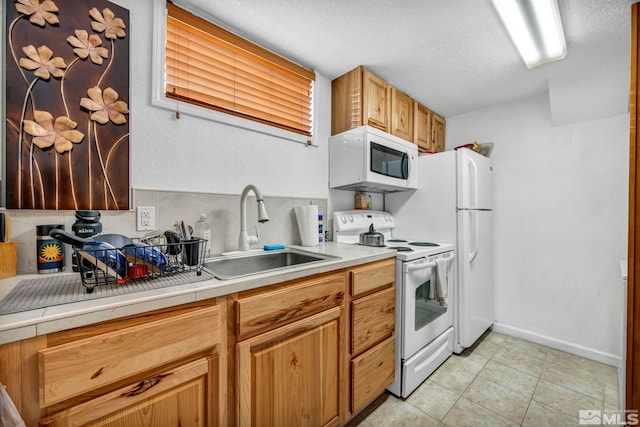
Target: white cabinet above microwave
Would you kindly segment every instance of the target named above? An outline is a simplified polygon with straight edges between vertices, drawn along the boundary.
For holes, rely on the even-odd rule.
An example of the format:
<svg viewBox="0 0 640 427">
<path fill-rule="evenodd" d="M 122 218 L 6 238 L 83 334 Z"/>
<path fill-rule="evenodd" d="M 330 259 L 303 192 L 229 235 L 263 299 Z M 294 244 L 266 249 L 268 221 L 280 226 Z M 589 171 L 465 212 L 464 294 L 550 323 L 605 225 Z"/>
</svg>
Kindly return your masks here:
<svg viewBox="0 0 640 427">
<path fill-rule="evenodd" d="M 362 126 L 335 135 L 330 138 L 329 153 L 329 172 L 330 188 L 368 192 L 385 193 L 412 190 L 417 188 L 418 182 L 418 152 L 417 145 L 369 126 Z"/>
</svg>

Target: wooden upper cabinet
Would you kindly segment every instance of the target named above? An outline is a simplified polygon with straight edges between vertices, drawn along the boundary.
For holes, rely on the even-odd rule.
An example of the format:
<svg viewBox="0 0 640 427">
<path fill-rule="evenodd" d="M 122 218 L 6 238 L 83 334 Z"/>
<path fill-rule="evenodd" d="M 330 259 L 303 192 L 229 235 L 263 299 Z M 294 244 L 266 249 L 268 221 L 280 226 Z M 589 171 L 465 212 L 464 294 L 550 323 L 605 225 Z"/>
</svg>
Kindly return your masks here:
<svg viewBox="0 0 640 427">
<path fill-rule="evenodd" d="M 332 85 L 332 135 L 337 134 L 356 127 L 367 125 L 380 129 L 386 132 L 390 132 L 390 99 L 388 83 L 363 67 L 360 66 L 333 80 Z"/>
<path fill-rule="evenodd" d="M 394 87 L 390 87 L 391 109 L 390 119 L 391 123 L 390 133 L 408 141 L 413 141 L 413 99 Z"/>
<path fill-rule="evenodd" d="M 362 125 L 362 81 L 363 67 L 358 67 L 332 81 L 332 125 L 331 134 L 334 135 Z"/>
<path fill-rule="evenodd" d="M 413 142 L 417 144 L 421 153 L 435 153 L 445 151 L 445 119 L 418 102 L 414 102 L 414 125 Z"/>
<path fill-rule="evenodd" d="M 363 120 L 362 125 L 369 125 L 388 132 L 389 128 L 388 83 L 369 71 L 363 68 L 363 100 L 362 98 Z"/>
<path fill-rule="evenodd" d="M 434 147 L 435 152 L 440 152 L 444 151 L 445 145 L 445 119 L 442 117 L 432 112 L 431 130 Z"/>
<path fill-rule="evenodd" d="M 362 66 L 359 66 L 332 81 L 332 125 L 331 134 L 334 135 L 360 126 L 367 125 L 374 127 L 418 145 L 420 152 L 426 152 L 431 153 L 444 151 L 445 131 L 445 120 L 425 106 L 415 101 L 408 95 L 397 89 Z"/>
<path fill-rule="evenodd" d="M 417 144 L 420 152 L 426 152 L 431 153 L 435 152 L 434 149 L 431 128 L 432 113 L 428 108 L 418 102 L 414 102 L 414 123 L 413 142 Z"/>
</svg>

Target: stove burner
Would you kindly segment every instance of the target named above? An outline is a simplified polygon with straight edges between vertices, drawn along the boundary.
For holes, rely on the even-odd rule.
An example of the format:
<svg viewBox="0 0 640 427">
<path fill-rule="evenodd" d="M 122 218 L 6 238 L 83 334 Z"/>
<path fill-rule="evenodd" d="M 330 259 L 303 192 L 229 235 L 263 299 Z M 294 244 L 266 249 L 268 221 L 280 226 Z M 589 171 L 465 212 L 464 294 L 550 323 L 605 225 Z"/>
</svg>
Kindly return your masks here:
<svg viewBox="0 0 640 427">
<path fill-rule="evenodd" d="M 402 243 L 406 243 L 407 241 L 408 240 L 400 239 L 389 239 L 391 240 L 387 240 L 387 242 L 393 242 Z"/>
<path fill-rule="evenodd" d="M 409 245 L 427 247 L 435 247 L 440 245 L 436 243 L 426 242 L 410 242 Z"/>
<path fill-rule="evenodd" d="M 394 249 L 398 251 L 399 252 L 412 252 L 413 250 L 412 248 L 405 246 L 400 246 L 396 247 L 390 246 L 389 249 Z"/>
</svg>

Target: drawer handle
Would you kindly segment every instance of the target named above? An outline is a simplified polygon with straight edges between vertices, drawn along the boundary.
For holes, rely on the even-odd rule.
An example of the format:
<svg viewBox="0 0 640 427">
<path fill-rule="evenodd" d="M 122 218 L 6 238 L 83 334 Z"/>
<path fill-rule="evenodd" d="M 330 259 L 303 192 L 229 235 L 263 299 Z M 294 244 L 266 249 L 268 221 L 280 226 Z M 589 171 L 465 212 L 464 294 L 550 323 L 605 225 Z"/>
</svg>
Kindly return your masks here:
<svg viewBox="0 0 640 427">
<path fill-rule="evenodd" d="M 92 380 L 96 378 L 100 375 L 101 375 L 104 369 L 104 367 L 102 367 L 92 375 L 90 379 L 92 379 Z"/>
<path fill-rule="evenodd" d="M 125 396 L 130 397 L 138 395 L 143 393 L 159 383 L 163 378 L 172 374 L 170 373 L 166 374 L 160 374 L 150 378 L 145 379 L 141 381 L 135 386 L 130 390 L 122 394 L 121 396 Z"/>
</svg>

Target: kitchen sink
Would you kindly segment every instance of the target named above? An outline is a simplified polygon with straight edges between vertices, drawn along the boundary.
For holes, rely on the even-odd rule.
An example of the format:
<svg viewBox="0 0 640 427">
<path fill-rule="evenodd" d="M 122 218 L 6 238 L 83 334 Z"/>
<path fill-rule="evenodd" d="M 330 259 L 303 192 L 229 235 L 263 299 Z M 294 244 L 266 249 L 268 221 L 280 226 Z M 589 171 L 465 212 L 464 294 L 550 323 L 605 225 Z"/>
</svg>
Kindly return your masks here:
<svg viewBox="0 0 640 427">
<path fill-rule="evenodd" d="M 288 248 L 283 250 L 241 254 L 235 255 L 229 255 L 211 258 L 204 261 L 203 267 L 211 272 L 219 279 L 224 280 L 279 270 L 302 265 L 307 265 L 341 258 L 337 256 L 310 252 L 297 249 Z"/>
</svg>

